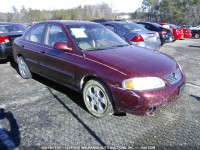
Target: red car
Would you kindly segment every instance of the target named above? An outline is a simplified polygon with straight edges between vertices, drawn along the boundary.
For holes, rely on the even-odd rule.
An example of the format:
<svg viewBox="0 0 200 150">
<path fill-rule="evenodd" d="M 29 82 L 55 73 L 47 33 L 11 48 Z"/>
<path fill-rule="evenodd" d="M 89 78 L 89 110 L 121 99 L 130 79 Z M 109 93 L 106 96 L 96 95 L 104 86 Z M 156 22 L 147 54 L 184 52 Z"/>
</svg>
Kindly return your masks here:
<svg viewBox="0 0 200 150">
<path fill-rule="evenodd" d="M 173 26 L 177 27 L 177 28 L 179 31 L 180 34 L 181 32 L 181 38 L 179 39 L 183 39 L 184 37 L 184 32 L 183 28 L 178 28 L 177 26 L 173 25 Z"/>
<path fill-rule="evenodd" d="M 31 73 L 33 72 L 70 88 L 83 94 L 83 100 L 89 112 L 97 117 L 102 117 L 115 112 L 125 112 L 142 115 L 153 115 L 155 110 L 160 107 L 171 103 L 177 100 L 180 96 L 186 81 L 185 75 L 182 71 L 181 67 L 177 64 L 175 60 L 163 54 L 146 49 L 137 47 L 130 45 L 116 34 L 102 25 L 92 22 L 70 21 L 49 21 L 38 23 L 29 28 L 22 37 L 14 39 L 14 50 L 13 54 L 15 60 L 18 64 L 20 75 L 26 79 L 31 78 Z"/>
<path fill-rule="evenodd" d="M 184 37 L 182 29 L 178 29 L 175 25 L 164 23 L 158 23 L 156 24 L 165 25 L 169 25 L 169 26 L 172 30 L 174 38 L 174 41 L 180 39 L 182 39 Z"/>
<path fill-rule="evenodd" d="M 192 36 L 191 29 L 187 28 L 180 28 L 183 30 L 184 38 L 191 38 Z"/>
</svg>

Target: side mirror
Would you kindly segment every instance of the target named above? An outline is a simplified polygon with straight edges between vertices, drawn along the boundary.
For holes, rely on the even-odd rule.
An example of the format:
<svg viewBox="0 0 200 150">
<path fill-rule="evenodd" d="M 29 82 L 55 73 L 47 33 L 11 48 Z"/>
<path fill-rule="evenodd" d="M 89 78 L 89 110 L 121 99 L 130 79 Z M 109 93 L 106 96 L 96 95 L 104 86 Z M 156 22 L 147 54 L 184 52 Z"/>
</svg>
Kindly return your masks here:
<svg viewBox="0 0 200 150">
<path fill-rule="evenodd" d="M 53 45 L 55 49 L 62 50 L 69 52 L 72 52 L 72 48 L 69 48 L 66 44 L 65 42 L 57 42 Z"/>
</svg>

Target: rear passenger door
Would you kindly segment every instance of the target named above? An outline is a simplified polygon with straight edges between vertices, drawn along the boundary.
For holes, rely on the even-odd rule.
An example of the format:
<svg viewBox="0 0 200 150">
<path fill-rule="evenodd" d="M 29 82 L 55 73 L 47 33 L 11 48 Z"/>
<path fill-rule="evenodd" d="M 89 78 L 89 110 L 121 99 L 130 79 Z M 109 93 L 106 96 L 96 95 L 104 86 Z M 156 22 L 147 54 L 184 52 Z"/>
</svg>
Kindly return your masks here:
<svg viewBox="0 0 200 150">
<path fill-rule="evenodd" d="M 24 56 L 25 60 L 29 67 L 31 71 L 35 72 L 36 73 L 40 73 L 39 63 L 42 58 L 41 57 L 41 51 L 43 35 L 44 35 L 45 24 L 39 24 L 35 26 L 30 30 L 30 31 L 25 34 L 24 39 L 24 40 L 21 46 L 23 50 L 23 54 L 22 55 Z"/>
<path fill-rule="evenodd" d="M 74 52 L 68 53 L 67 51 L 55 49 L 54 47 L 54 43 L 59 42 L 65 42 L 68 47 L 70 47 L 68 38 L 62 27 L 56 24 L 49 24 L 46 29 L 46 31 L 44 39 L 44 43 L 45 47 L 44 52 L 45 59 L 39 62 L 43 69 L 41 70 L 43 75 L 44 75 L 49 78 L 53 79 L 61 83 L 62 83 L 66 84 L 70 86 L 74 86 L 75 82 L 75 57 L 73 54 Z"/>
</svg>

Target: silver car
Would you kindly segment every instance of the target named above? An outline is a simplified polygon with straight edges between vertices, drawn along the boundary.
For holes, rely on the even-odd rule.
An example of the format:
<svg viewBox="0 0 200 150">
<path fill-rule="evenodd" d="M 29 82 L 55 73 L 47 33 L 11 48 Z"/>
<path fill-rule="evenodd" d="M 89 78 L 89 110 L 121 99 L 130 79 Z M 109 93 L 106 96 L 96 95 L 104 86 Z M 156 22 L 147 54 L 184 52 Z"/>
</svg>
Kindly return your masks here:
<svg viewBox="0 0 200 150">
<path fill-rule="evenodd" d="M 125 40 L 131 44 L 136 45 L 134 46 L 143 47 L 152 50 L 156 51 L 160 49 L 161 45 L 161 41 L 158 32 L 150 31 L 135 23 L 120 21 L 108 21 L 104 22 L 101 22 L 101 24 L 102 24 L 111 30 L 116 33 Z"/>
</svg>

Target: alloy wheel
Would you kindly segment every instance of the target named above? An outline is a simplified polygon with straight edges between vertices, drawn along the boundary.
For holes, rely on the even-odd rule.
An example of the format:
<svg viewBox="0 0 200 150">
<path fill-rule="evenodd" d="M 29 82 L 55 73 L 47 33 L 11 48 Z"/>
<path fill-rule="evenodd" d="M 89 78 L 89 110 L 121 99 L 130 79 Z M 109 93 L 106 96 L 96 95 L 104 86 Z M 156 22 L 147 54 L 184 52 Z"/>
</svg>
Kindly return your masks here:
<svg viewBox="0 0 200 150">
<path fill-rule="evenodd" d="M 97 86 L 91 86 L 87 88 L 86 93 L 86 101 L 88 105 L 94 113 L 101 114 L 103 114 L 107 109 L 108 105 L 108 101 L 106 95 L 102 89 L 101 89 Z"/>
</svg>

